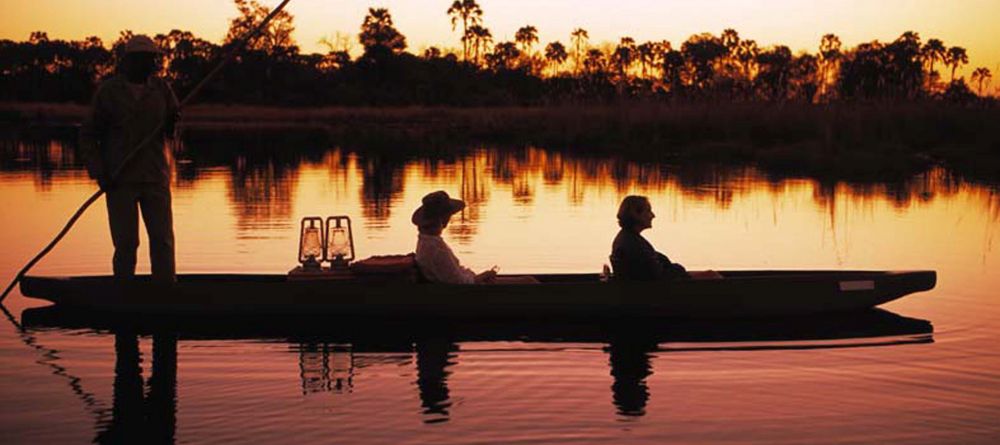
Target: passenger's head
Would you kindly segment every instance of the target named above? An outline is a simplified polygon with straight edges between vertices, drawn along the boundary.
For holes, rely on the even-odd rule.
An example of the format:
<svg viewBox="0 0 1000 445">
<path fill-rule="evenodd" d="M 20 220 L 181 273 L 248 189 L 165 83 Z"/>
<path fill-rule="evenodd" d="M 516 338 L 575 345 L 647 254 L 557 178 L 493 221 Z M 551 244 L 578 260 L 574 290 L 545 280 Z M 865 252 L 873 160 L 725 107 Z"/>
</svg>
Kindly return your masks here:
<svg viewBox="0 0 1000 445">
<path fill-rule="evenodd" d="M 643 196 L 632 195 L 626 197 L 621 203 L 617 215 L 618 223 L 621 228 L 632 231 L 639 232 L 651 227 L 652 221 L 655 216 L 652 211 L 650 202 L 647 197 Z"/>
<path fill-rule="evenodd" d="M 140 83 L 145 81 L 148 77 L 158 71 L 162 52 L 152 39 L 144 35 L 135 35 L 126 42 L 124 50 L 124 54 L 120 68 L 130 82 Z"/>
<path fill-rule="evenodd" d="M 417 226 L 420 233 L 435 235 L 439 235 L 447 225 L 452 215 L 464 209 L 465 205 L 464 201 L 453 199 L 444 191 L 435 191 L 425 196 L 422 200 L 422 204 L 414 213 L 411 218 L 411 222 Z"/>
</svg>

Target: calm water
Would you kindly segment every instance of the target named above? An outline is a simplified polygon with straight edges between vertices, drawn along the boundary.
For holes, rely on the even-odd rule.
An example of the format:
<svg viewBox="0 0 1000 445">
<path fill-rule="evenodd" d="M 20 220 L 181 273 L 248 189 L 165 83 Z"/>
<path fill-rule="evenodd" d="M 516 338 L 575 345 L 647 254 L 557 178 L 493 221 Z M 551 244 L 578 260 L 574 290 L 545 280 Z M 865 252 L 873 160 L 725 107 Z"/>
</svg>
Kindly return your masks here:
<svg viewBox="0 0 1000 445">
<path fill-rule="evenodd" d="M 884 306 L 891 313 L 859 315 L 851 319 L 721 326 L 717 324 L 648 326 L 640 331 L 588 326 L 470 326 L 388 339 L 352 335 L 333 337 L 167 334 L 146 336 L 88 328 L 87 324 L 0 328 L 0 435 L 4 443 L 86 443 L 90 442 L 257 443 L 748 443 L 995 443 L 1000 441 L 1000 313 L 997 238 L 1000 233 L 1000 193 L 989 186 L 965 183 L 939 170 L 901 184 L 858 185 L 772 178 L 751 168 L 681 168 L 564 155 L 539 149 L 499 150 L 472 147 L 461 154 L 432 158 L 362 154 L 340 149 L 247 148 L 191 144 L 175 158 L 174 206 L 179 272 L 285 272 L 295 264 L 298 220 L 303 216 L 345 214 L 353 217 L 358 257 L 413 251 L 416 234 L 408 219 L 424 194 L 440 188 L 469 202 L 444 235 L 465 263 L 479 270 L 499 265 L 502 272 L 597 272 L 607 260 L 617 203 L 628 193 L 649 195 L 658 216 L 646 237 L 674 259 L 694 269 L 935 269 L 939 275 L 938 288 Z M 15 141 L 0 145 L 0 197 L 3 203 L 0 274 L 5 283 L 49 239 L 93 188 L 71 150 L 57 141 Z M 61 245 L 34 269 L 37 274 L 109 274 L 111 249 L 102 202 L 89 212 Z M 14 315 L 46 304 L 14 294 L 4 303 Z M 139 270 L 149 271 L 143 240 Z"/>
</svg>

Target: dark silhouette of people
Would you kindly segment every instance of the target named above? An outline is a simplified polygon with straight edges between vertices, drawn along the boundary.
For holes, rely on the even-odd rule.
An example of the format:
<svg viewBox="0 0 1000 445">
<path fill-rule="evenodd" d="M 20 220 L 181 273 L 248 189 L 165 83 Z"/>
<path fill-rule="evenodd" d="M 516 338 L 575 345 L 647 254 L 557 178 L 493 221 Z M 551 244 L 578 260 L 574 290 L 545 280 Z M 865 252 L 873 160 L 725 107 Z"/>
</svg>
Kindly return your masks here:
<svg viewBox="0 0 1000 445">
<path fill-rule="evenodd" d="M 113 395 L 112 418 L 97 434 L 94 443 L 105 444 L 171 444 L 175 442 L 176 426 L 177 342 L 173 334 L 153 335 L 153 360 L 148 393 L 144 391 L 138 335 L 128 332 L 116 332 L 115 337 L 115 348 L 116 356 Z"/>
<path fill-rule="evenodd" d="M 441 236 L 450 221 L 451 216 L 463 210 L 466 205 L 464 201 L 451 198 L 445 191 L 435 191 L 422 197 L 422 204 L 412 215 L 411 222 L 418 227 L 418 240 L 415 252 L 415 260 L 423 277 L 430 282 L 456 284 L 538 284 L 537 280 L 531 276 L 498 276 L 496 267 L 477 274 L 469 268 L 462 266 L 453 252 Z"/>
<path fill-rule="evenodd" d="M 453 366 L 454 352 L 458 346 L 448 341 L 428 339 L 419 341 L 415 343 L 417 371 L 417 383 L 423 413 L 429 416 L 425 422 L 432 423 L 447 421 L 451 404 L 449 390 L 447 384 L 447 379 L 450 374 L 448 367 Z"/>
<path fill-rule="evenodd" d="M 656 350 L 657 346 L 656 341 L 633 338 L 612 338 L 606 349 L 609 355 L 610 372 L 613 378 L 612 388 L 612 400 L 619 414 L 625 416 L 641 416 L 645 414 L 645 409 L 650 397 L 649 389 L 646 383 L 646 378 L 653 374 L 651 362 L 651 352 Z"/>
<path fill-rule="evenodd" d="M 647 281 L 681 279 L 698 279 L 707 280 L 725 278 L 720 274 L 712 270 L 691 272 L 687 271 L 684 266 L 673 262 L 665 255 L 655 250 L 648 240 L 641 236 L 641 232 L 652 227 L 652 221 L 655 217 L 647 197 L 632 195 L 625 198 L 620 205 L 617 215 L 618 223 L 621 229 L 614 240 L 610 257 L 615 279 L 623 281 Z"/>
<path fill-rule="evenodd" d="M 105 192 L 109 223 L 114 248 L 113 267 L 114 275 L 119 278 L 132 278 L 135 273 L 137 248 L 139 243 L 138 221 L 140 209 L 147 230 L 153 279 L 162 282 L 173 282 L 175 277 L 174 240 L 172 218 L 169 165 L 165 151 L 164 136 L 172 134 L 178 111 L 178 102 L 167 82 L 157 76 L 160 50 L 150 38 L 137 34 L 126 43 L 118 74 L 101 85 L 94 96 L 90 111 L 80 131 L 80 146 L 89 174 Z M 138 147 L 136 155 L 126 163 L 127 154 Z M 120 167 L 122 172 L 116 177 L 112 177 Z"/>
<path fill-rule="evenodd" d="M 625 198 L 620 205 L 617 216 L 618 222 L 621 229 L 614 239 L 610 258 L 616 279 L 630 281 L 649 281 L 663 279 L 688 278 L 685 267 L 671 261 L 667 256 L 656 251 L 653 247 L 640 233 L 652 227 L 652 221 L 655 217 L 647 197 L 633 195 Z"/>
<path fill-rule="evenodd" d="M 423 276 L 431 282 L 457 284 L 491 283 L 496 281 L 497 275 L 496 270 L 488 270 L 478 274 L 466 267 L 462 266 L 452 250 L 442 238 L 441 234 L 448 224 L 452 215 L 464 209 L 466 204 L 461 200 L 453 199 L 444 191 L 436 191 L 426 195 L 422 200 L 422 204 L 412 215 L 411 222 L 418 227 L 418 240 L 415 252 L 415 259 Z"/>
</svg>

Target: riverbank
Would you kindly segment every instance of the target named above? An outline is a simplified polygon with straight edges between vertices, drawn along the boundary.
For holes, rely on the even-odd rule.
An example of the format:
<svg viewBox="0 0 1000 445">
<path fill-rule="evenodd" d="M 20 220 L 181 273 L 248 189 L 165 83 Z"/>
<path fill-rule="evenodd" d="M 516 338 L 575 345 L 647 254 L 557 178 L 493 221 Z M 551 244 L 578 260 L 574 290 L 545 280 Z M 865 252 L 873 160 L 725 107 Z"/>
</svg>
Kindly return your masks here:
<svg viewBox="0 0 1000 445">
<path fill-rule="evenodd" d="M 617 155 L 633 159 L 754 163 L 771 171 L 820 177 L 843 177 L 861 179 L 891 179 L 941 165 L 959 173 L 982 178 L 1000 178 L 1000 109 L 993 107 L 969 107 L 937 102 L 897 104 L 847 104 L 825 105 L 791 104 L 631 104 L 615 106 L 565 106 L 518 108 L 283 108 L 211 105 L 199 105 L 186 109 L 181 127 L 185 139 L 207 142 L 219 138 L 253 139 L 270 133 L 294 132 L 327 143 L 405 152 L 466 147 L 472 144 L 497 144 L 540 147 L 577 152 Z M 8 128 L 32 128 L 79 125 L 88 109 L 80 104 L 0 104 L 0 124 Z"/>
</svg>

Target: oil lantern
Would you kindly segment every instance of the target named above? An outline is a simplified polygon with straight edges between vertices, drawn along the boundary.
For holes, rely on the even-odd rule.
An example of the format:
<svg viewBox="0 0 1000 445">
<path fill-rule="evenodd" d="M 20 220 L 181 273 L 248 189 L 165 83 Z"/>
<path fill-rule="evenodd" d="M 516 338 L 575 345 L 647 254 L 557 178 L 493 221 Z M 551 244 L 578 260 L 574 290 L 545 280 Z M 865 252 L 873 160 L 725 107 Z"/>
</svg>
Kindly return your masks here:
<svg viewBox="0 0 1000 445">
<path fill-rule="evenodd" d="M 346 216 L 332 216 L 327 218 L 326 223 L 326 259 L 331 262 L 331 268 L 343 268 L 347 266 L 350 261 L 354 259 L 353 235 L 352 235 L 350 218 Z"/>
<path fill-rule="evenodd" d="M 301 223 L 299 247 L 299 260 L 304 270 L 320 270 L 321 266 L 321 262 L 325 259 L 324 250 L 324 245 L 323 220 L 319 217 L 304 217 Z"/>
</svg>

